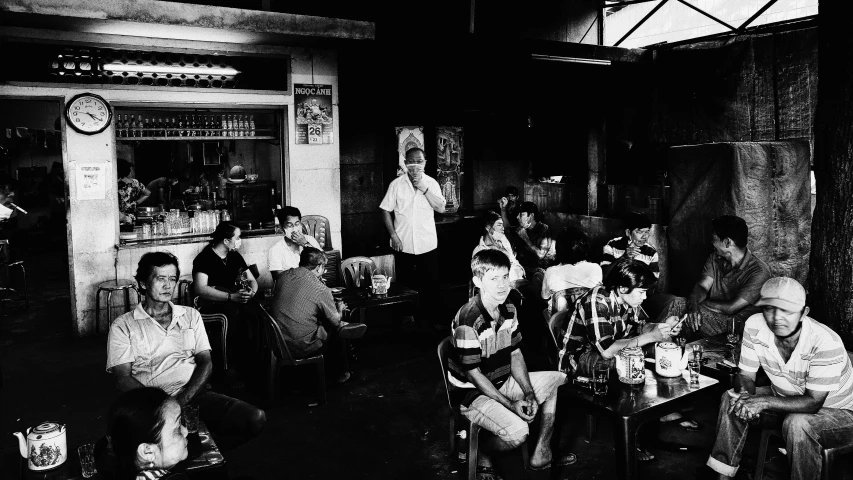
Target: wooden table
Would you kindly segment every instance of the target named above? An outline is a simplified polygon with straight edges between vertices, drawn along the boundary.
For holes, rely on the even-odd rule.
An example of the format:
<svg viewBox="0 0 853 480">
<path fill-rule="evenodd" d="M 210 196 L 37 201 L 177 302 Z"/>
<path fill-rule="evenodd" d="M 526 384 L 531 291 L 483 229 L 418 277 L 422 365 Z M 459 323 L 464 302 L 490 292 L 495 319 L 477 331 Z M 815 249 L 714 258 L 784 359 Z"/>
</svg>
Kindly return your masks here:
<svg viewBox="0 0 853 480">
<path fill-rule="evenodd" d="M 678 410 L 683 406 L 696 400 L 699 396 L 719 393 L 719 380 L 700 374 L 698 386 L 689 386 L 689 372 L 685 370 L 680 377 L 668 378 L 656 375 L 653 370 L 646 369 L 646 379 L 644 384 L 631 386 L 621 383 L 615 375 L 611 375 L 608 394 L 602 397 L 595 397 L 591 392 L 568 385 L 562 391 L 599 413 L 612 418 L 617 465 L 618 479 L 629 480 L 638 479 L 636 452 L 636 433 L 639 426 L 646 420 L 655 419 Z"/>
<path fill-rule="evenodd" d="M 365 309 L 371 307 L 383 306 L 409 302 L 416 308 L 419 306 L 419 292 L 399 284 L 392 283 L 387 294 L 383 295 L 375 295 L 367 288 L 349 289 L 345 289 L 337 293 L 333 292 L 334 298 L 343 300 L 351 312 L 353 312 L 358 309 Z"/>
<path fill-rule="evenodd" d="M 700 373 L 718 380 L 724 384 L 726 388 L 732 388 L 736 373 L 730 373 L 719 368 L 717 364 L 724 359 L 728 360 L 738 366 L 740 351 L 740 346 L 734 347 L 727 343 L 727 334 L 723 333 L 718 335 L 701 339 L 687 344 L 685 350 L 692 356 L 692 345 L 702 345 L 704 350 L 703 357 L 703 363 L 701 367 Z"/>
</svg>

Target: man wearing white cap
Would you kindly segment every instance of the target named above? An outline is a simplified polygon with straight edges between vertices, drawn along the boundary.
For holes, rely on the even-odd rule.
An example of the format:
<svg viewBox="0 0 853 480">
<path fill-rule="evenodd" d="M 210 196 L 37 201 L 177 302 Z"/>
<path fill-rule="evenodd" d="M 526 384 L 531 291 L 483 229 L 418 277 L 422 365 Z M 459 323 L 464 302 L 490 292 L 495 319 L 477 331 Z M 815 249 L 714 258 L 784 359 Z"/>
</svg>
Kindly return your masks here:
<svg viewBox="0 0 853 480">
<path fill-rule="evenodd" d="M 763 312 L 752 316 L 746 321 L 741 348 L 739 386 L 723 394 L 717 423 L 717 439 L 707 464 L 721 478 L 734 477 L 737 472 L 749 423 L 782 423 L 792 480 L 811 478 L 821 471 L 822 449 L 848 444 L 853 438 L 853 372 L 850 359 L 839 336 L 833 330 L 809 317 L 805 290 L 795 279 L 775 276 L 763 284 L 757 304 Z M 756 372 L 760 366 L 772 382 L 770 387 L 755 387 Z"/>
</svg>

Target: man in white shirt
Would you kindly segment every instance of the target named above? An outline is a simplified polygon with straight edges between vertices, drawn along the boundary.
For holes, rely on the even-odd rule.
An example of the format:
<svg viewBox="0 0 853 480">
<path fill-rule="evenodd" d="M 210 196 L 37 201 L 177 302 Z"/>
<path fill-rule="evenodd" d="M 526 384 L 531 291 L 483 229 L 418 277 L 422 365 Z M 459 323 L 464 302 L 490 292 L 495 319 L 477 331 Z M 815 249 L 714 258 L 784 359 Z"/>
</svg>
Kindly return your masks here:
<svg viewBox="0 0 853 480">
<path fill-rule="evenodd" d="M 407 151 L 405 157 L 406 175 L 399 176 L 391 182 L 380 206 L 383 211 L 384 222 L 391 239 L 391 246 L 395 250 L 396 270 L 397 279 L 400 284 L 414 288 L 419 292 L 421 305 L 427 310 L 431 310 L 438 300 L 438 285 L 439 279 L 437 241 L 434 212 L 444 213 L 446 200 L 437 181 L 424 173 L 426 161 L 423 150 L 416 147 Z M 426 311 L 427 318 L 435 318 L 431 311 Z"/>
<path fill-rule="evenodd" d="M 792 480 L 812 479 L 821 469 L 822 449 L 850 444 L 853 437 L 853 371 L 850 360 L 839 335 L 826 326 L 809 317 L 805 290 L 795 279 L 775 276 L 763 284 L 757 304 L 763 310 L 746 321 L 741 347 L 739 386 L 723 394 L 717 426 L 717 439 L 706 465 L 716 473 L 706 472 L 720 479 L 734 477 L 737 472 L 749 424 L 754 422 L 782 424 Z M 756 387 L 755 381 L 760 366 L 771 381 L 771 387 Z"/>
<path fill-rule="evenodd" d="M 322 251 L 321 247 L 313 236 L 303 234 L 300 209 L 290 206 L 286 206 L 275 213 L 284 231 L 283 238 L 269 249 L 268 256 L 268 268 L 275 281 L 284 271 L 298 267 L 302 250 L 306 247 L 312 247 Z"/>
<path fill-rule="evenodd" d="M 238 399 L 213 392 L 208 384 L 212 369 L 210 345 L 200 313 L 195 309 L 172 304 L 171 300 L 180 274 L 177 257 L 167 252 L 148 252 L 140 259 L 136 277 L 145 299 L 133 310 L 119 317 L 111 325 L 108 340 L 107 371 L 113 374 L 119 390 L 126 391 L 142 387 L 158 387 L 176 399 L 180 405 L 193 404 L 198 405 L 200 418 L 215 432 L 242 437 L 254 437 L 261 431 L 266 421 L 265 412 Z"/>
</svg>

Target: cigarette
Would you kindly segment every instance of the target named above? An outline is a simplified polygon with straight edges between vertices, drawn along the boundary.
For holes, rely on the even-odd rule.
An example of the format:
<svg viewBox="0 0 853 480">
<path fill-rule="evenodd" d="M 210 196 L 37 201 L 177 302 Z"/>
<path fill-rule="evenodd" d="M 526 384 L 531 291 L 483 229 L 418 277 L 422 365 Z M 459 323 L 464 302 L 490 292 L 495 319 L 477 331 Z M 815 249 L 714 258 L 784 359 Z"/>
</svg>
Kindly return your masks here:
<svg viewBox="0 0 853 480">
<path fill-rule="evenodd" d="M 28 214 L 28 212 L 15 204 L 11 202 L 8 203 L 8 204 L 19 211 L 24 214 Z"/>
<path fill-rule="evenodd" d="M 683 323 L 686 318 L 687 318 L 687 314 L 686 314 L 671 328 L 676 328 Z"/>
</svg>

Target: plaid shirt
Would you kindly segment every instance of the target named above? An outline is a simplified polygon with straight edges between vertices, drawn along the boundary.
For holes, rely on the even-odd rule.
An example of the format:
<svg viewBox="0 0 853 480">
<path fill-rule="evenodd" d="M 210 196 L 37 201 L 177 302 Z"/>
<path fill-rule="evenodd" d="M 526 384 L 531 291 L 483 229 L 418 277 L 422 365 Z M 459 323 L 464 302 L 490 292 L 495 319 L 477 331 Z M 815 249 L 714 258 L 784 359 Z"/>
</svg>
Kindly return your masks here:
<svg viewBox="0 0 853 480">
<path fill-rule="evenodd" d="M 606 244 L 603 250 L 603 255 L 600 265 L 605 266 L 614 263 L 624 255 L 630 244 L 630 238 L 623 236 L 611 240 Z M 656 249 L 647 242 L 639 248 L 639 252 L 633 259 L 645 263 L 649 268 L 654 273 L 655 277 L 659 277 L 659 257 Z"/>
<path fill-rule="evenodd" d="M 509 303 L 499 306 L 500 317 L 493 319 L 485 309 L 478 294 L 459 310 L 452 323 L 453 333 L 453 348 L 448 363 L 448 377 L 452 401 L 466 406 L 482 393 L 468 380 L 466 372 L 477 368 L 497 389 L 511 376 L 511 354 L 520 346 L 521 340 L 515 306 Z"/>
<path fill-rule="evenodd" d="M 563 347 L 559 355 L 559 364 L 562 371 L 576 371 L 580 355 L 590 350 L 595 346 L 601 354 L 616 341 L 632 336 L 641 329 L 645 322 L 639 318 L 638 309 L 618 302 L 616 291 L 609 291 L 600 285 L 591 289 L 576 302 L 563 342 Z M 564 357 L 567 357 L 568 365 L 564 365 Z"/>
</svg>

